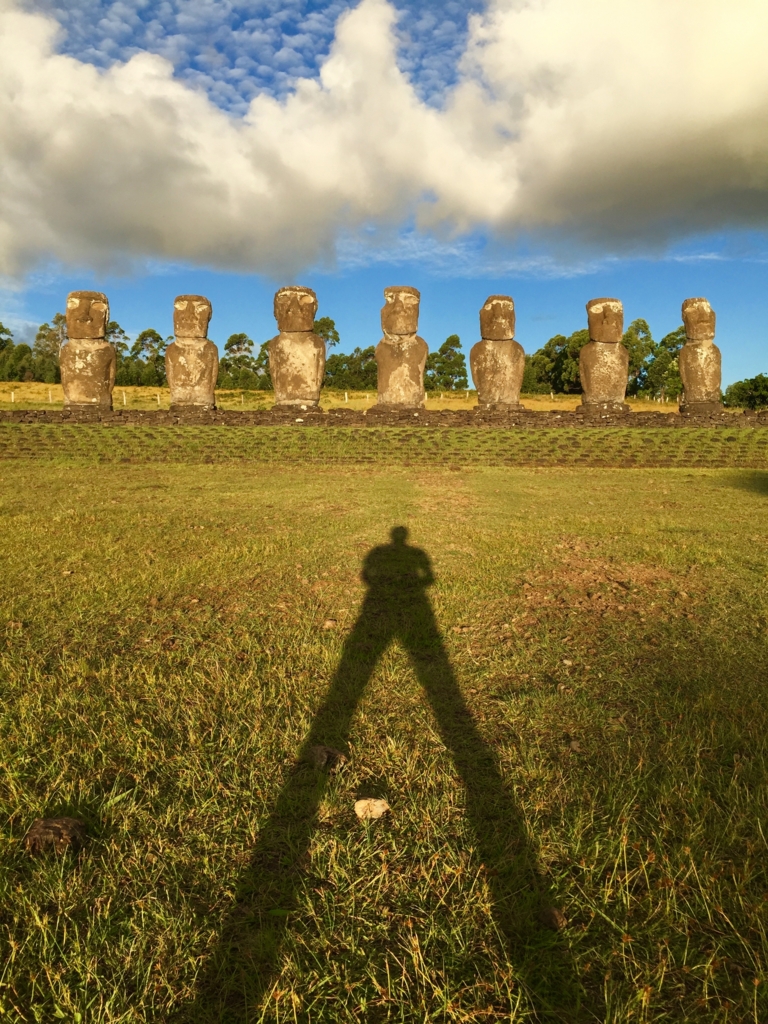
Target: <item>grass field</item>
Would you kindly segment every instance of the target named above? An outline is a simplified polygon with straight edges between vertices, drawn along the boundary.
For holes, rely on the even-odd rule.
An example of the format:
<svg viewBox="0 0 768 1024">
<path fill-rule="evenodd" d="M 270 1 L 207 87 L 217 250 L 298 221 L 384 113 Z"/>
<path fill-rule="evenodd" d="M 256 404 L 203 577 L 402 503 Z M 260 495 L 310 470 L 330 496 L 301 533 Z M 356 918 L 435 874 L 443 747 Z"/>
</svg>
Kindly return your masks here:
<svg viewBox="0 0 768 1024">
<path fill-rule="evenodd" d="M 97 424 L 60 425 L 4 423 L 0 427 L 0 459 L 35 458 L 72 462 L 190 462 L 373 466 L 377 465 L 412 466 L 596 465 L 610 467 L 651 466 L 768 468 L 768 427 L 658 429 L 654 428 L 562 428 L 542 429 L 474 428 L 344 427 L 127 426 L 114 428 Z"/>
<path fill-rule="evenodd" d="M 37 382 L 0 382 L 0 409 L 60 409 L 64 406 L 62 385 L 50 385 Z M 114 389 L 113 402 L 115 409 L 167 410 L 170 406 L 170 393 L 168 388 L 118 386 Z M 274 403 L 273 392 L 249 391 L 216 391 L 217 407 L 227 410 L 270 409 Z M 376 392 L 337 392 L 324 389 L 321 395 L 320 406 L 324 410 L 341 407 L 358 410 L 368 409 L 376 404 Z M 431 392 L 427 394 L 426 408 L 431 410 L 448 409 L 469 409 L 477 406 L 477 395 L 474 390 L 455 392 Z M 556 395 L 522 395 L 522 401 L 527 409 L 543 411 L 548 410 L 572 410 L 582 403 L 580 396 Z M 659 403 L 645 399 L 629 399 L 628 403 L 634 411 L 677 412 L 677 402 Z"/>
<path fill-rule="evenodd" d="M 300 462 L 291 445 L 319 445 L 331 432 L 284 431 L 283 461 L 151 462 L 160 431 L 61 430 L 8 428 L 16 437 L 47 438 L 45 452 L 0 461 L 0 607 L 0 1020 L 103 1022 L 641 1022 L 762 1023 L 768 1020 L 766 807 L 768 635 L 768 473 L 760 469 L 524 467 L 472 463 L 395 465 L 391 454 L 368 463 Z M 91 836 L 80 856 L 29 858 L 20 841 L 35 816 L 82 816 Z M 140 464 L 98 461 L 117 435 L 143 437 Z M 385 796 L 391 815 L 368 825 L 356 820 L 355 799 Z M 347 762 L 321 769 L 306 760 L 317 743 L 340 749 Z M 610 433 L 584 430 L 601 453 Z"/>
</svg>

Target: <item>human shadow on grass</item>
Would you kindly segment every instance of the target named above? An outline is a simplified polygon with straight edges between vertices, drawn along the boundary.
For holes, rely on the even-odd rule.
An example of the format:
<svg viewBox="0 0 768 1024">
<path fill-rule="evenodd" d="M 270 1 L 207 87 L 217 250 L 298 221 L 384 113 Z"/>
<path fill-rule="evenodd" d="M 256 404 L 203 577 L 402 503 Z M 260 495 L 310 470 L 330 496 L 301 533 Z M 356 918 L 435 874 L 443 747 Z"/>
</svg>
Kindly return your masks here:
<svg viewBox="0 0 768 1024">
<path fill-rule="evenodd" d="M 445 648 L 426 589 L 435 581 L 428 554 L 406 542 L 408 530 L 400 525 L 391 531 L 391 543 L 372 548 L 365 559 L 362 577 L 369 588 L 359 617 L 346 642 L 328 693 L 316 715 L 300 751 L 298 762 L 312 761 L 312 748 L 321 745 L 346 749 L 353 716 L 380 657 L 395 638 L 405 647 L 433 710 L 441 736 L 465 788 L 467 814 L 492 893 L 495 922 L 538 1020 L 570 1022 L 580 1020 L 579 988 L 565 943 L 546 923 L 555 924 L 545 882 L 537 870 L 535 854 L 519 807 L 501 775 L 495 754 L 482 737 L 463 698 Z M 262 1019 L 263 1000 L 270 995 L 284 930 L 301 925 L 290 917 L 307 872 L 308 852 L 327 778 L 325 771 L 304 765 L 289 776 L 258 839 L 251 863 L 240 882 L 236 910 L 229 916 L 195 1002 L 182 1019 L 240 1024 Z"/>
<path fill-rule="evenodd" d="M 728 474 L 727 478 L 727 484 L 741 490 L 748 491 L 757 494 L 768 496 L 768 472 L 760 470 L 746 470 L 736 473 Z"/>
</svg>

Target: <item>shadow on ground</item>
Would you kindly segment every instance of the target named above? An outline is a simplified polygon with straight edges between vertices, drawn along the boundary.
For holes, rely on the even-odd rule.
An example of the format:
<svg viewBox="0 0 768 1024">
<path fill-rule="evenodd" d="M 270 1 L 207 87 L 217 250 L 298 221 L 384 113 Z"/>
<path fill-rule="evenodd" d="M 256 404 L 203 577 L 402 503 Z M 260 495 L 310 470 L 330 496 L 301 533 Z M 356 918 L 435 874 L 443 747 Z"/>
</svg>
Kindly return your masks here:
<svg viewBox="0 0 768 1024">
<path fill-rule="evenodd" d="M 754 493 L 768 496 L 768 472 L 759 470 L 727 474 L 726 479 L 729 486 Z"/>
<path fill-rule="evenodd" d="M 426 591 L 435 580 L 427 553 L 407 543 L 406 527 L 398 526 L 391 531 L 391 543 L 372 548 L 365 559 L 362 576 L 368 588 L 359 618 L 344 645 L 342 656 L 328 693 L 313 722 L 296 760 L 306 761 L 311 747 L 322 744 L 345 750 L 353 717 L 378 660 L 392 641 L 398 639 L 406 649 L 433 710 L 443 740 L 466 790 L 468 816 L 492 891 L 495 921 L 536 1019 L 569 1022 L 580 1019 L 578 984 L 564 940 L 541 924 L 540 916 L 550 908 L 546 885 L 537 870 L 535 856 L 520 810 L 502 777 L 493 750 L 485 743 L 461 694 Z M 183 1011 L 183 1021 L 223 1021 L 240 1024 L 262 1018 L 262 1003 L 274 979 L 284 931 L 292 926 L 289 912 L 294 908 L 306 870 L 307 855 L 328 776 L 323 771 L 306 766 L 294 772 L 286 782 L 259 837 L 250 865 L 240 882 L 236 909 L 226 922 L 194 1003 Z"/>
</svg>

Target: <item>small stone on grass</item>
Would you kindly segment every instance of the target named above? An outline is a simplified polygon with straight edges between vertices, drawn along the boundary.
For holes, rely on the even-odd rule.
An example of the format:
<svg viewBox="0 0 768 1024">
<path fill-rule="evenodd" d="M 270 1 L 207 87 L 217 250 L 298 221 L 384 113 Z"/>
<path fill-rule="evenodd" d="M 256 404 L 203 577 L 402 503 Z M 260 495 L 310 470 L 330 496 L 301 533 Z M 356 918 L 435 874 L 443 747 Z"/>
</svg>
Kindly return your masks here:
<svg viewBox="0 0 768 1024">
<path fill-rule="evenodd" d="M 31 855 L 37 855 L 51 850 L 60 853 L 70 850 L 75 853 L 84 845 L 86 838 L 86 827 L 84 822 L 78 819 L 67 817 L 38 819 L 33 822 L 24 839 L 24 846 Z"/>
<path fill-rule="evenodd" d="M 540 911 L 538 917 L 540 925 L 555 931 L 561 930 L 567 925 L 567 920 L 562 911 L 555 907 L 543 907 Z"/>
<path fill-rule="evenodd" d="M 354 807 L 355 812 L 358 818 L 362 820 L 379 819 L 391 809 L 386 800 L 373 798 L 361 799 L 356 801 Z"/>
<path fill-rule="evenodd" d="M 343 753 L 331 747 L 320 744 L 311 746 L 308 750 L 305 756 L 305 760 L 311 765 L 317 769 L 321 769 L 326 767 L 331 768 L 346 762 L 347 758 Z"/>
</svg>

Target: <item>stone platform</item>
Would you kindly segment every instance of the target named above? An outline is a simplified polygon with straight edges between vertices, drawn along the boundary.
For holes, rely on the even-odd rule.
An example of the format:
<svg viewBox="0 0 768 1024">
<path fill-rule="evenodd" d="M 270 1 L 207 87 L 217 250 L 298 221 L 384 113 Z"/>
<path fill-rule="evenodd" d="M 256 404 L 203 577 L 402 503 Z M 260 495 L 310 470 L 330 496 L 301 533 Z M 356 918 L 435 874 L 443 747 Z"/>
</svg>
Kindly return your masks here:
<svg viewBox="0 0 768 1024">
<path fill-rule="evenodd" d="M 365 427 L 388 426 L 533 429 L 564 428 L 587 430 L 597 427 L 646 428 L 747 428 L 768 425 L 768 411 L 735 413 L 724 410 L 701 415 L 682 415 L 678 413 L 643 412 L 618 413 L 587 417 L 572 411 L 489 410 L 478 408 L 467 410 L 396 410 L 373 407 L 366 411 L 335 409 L 325 412 L 316 409 L 300 410 L 218 410 L 206 411 L 136 410 L 118 409 L 113 412 L 95 409 L 61 410 L 0 410 L 0 423 L 76 424 L 101 422 L 105 427 L 134 426 L 246 426 L 261 427 L 292 426 Z"/>
</svg>

